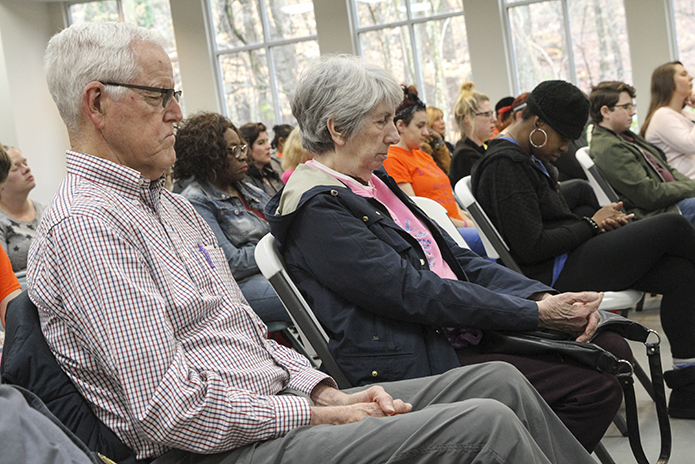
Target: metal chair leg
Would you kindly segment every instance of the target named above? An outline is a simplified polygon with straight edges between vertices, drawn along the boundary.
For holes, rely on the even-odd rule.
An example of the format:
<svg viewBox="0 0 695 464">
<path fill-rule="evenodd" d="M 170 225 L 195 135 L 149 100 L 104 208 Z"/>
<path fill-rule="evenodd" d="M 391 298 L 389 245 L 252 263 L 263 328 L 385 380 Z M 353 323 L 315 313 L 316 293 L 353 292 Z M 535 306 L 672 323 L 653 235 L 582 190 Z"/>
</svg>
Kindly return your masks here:
<svg viewBox="0 0 695 464">
<path fill-rule="evenodd" d="M 599 460 L 603 464 L 616 464 L 604 446 L 600 441 L 599 443 L 594 451 Z"/>
</svg>

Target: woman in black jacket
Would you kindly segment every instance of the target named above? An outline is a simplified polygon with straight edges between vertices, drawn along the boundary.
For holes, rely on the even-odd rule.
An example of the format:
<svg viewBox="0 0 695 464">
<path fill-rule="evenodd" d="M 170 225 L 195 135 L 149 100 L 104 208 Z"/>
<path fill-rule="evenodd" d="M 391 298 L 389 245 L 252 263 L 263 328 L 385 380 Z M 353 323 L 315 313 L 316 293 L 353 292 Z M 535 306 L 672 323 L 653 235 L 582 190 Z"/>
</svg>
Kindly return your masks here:
<svg viewBox="0 0 695 464">
<path fill-rule="evenodd" d="M 520 122 L 513 127 L 506 136 L 492 141 L 485 157 L 474 169 L 472 180 L 474 194 L 510 247 L 512 254 L 526 274 L 561 291 L 634 289 L 662 294 L 661 315 L 662 326 L 669 339 L 676 369 L 665 373 L 666 381 L 673 390 L 669 404 L 671 417 L 695 418 L 695 298 L 692 293 L 692 286 L 695 281 L 695 228 L 681 215 L 666 214 L 628 224 L 632 216 L 621 213 L 622 203 L 615 203 L 601 209 L 591 217 L 578 217 L 570 211 L 559 189 L 555 170 L 550 163 L 566 151 L 569 143 L 581 134 L 588 114 L 589 103 L 580 90 L 565 81 L 547 81 L 538 85 L 529 97 Z"/>
</svg>

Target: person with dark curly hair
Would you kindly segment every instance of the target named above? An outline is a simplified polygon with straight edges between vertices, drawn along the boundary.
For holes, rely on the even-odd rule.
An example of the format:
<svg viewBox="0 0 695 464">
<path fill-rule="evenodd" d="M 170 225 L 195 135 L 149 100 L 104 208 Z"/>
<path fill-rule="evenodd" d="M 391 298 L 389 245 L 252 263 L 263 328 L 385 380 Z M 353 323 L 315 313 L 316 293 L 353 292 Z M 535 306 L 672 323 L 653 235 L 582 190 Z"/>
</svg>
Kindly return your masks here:
<svg viewBox="0 0 695 464">
<path fill-rule="evenodd" d="M 283 171 L 279 159 L 271 155 L 270 149 L 270 145 L 266 126 L 261 123 L 247 123 L 239 128 L 240 136 L 247 142 L 249 151 L 248 162 L 247 183 L 252 184 L 271 196 L 278 192 L 284 185 L 281 179 L 281 175 Z"/>
<path fill-rule="evenodd" d="M 214 233 L 228 261 L 232 274 L 251 307 L 266 323 L 274 321 L 290 321 L 289 316 L 269 283 L 260 272 L 254 257 L 256 244 L 270 230 L 262 212 L 270 197 L 261 190 L 244 182 L 248 168 L 247 159 L 248 147 L 243 141 L 238 130 L 231 121 L 217 113 L 199 113 L 188 118 L 181 123 L 177 132 L 175 145 L 176 157 L 173 176 L 177 181 L 193 178 L 192 182 L 180 193 L 189 200 L 195 209 L 206 221 Z"/>
</svg>

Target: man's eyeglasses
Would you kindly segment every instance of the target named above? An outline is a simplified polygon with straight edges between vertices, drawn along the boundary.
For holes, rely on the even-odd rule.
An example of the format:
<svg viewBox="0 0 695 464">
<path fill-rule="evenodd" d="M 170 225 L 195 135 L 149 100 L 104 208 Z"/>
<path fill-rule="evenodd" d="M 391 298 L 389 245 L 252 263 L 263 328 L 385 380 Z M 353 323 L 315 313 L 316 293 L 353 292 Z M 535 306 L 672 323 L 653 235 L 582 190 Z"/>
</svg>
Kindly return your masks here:
<svg viewBox="0 0 695 464">
<path fill-rule="evenodd" d="M 485 112 L 475 113 L 475 116 L 482 116 L 486 118 L 492 118 L 495 113 L 494 111 L 487 111 Z"/>
<path fill-rule="evenodd" d="M 162 105 L 165 109 L 173 96 L 177 102 L 179 102 L 182 92 L 181 90 L 176 90 L 172 88 L 161 88 L 144 86 L 138 85 L 109 82 L 104 82 L 100 81 L 101 85 L 116 86 L 130 88 L 135 89 L 161 93 L 163 96 L 162 101 Z"/>
<path fill-rule="evenodd" d="M 622 108 L 629 112 L 635 109 L 636 105 L 633 103 L 625 103 L 627 104 L 615 105 L 613 106 L 616 107 Z"/>
<path fill-rule="evenodd" d="M 227 148 L 228 153 L 234 156 L 235 159 L 239 160 L 247 154 L 248 150 L 248 145 L 244 144 L 242 145 L 235 145 Z"/>
</svg>

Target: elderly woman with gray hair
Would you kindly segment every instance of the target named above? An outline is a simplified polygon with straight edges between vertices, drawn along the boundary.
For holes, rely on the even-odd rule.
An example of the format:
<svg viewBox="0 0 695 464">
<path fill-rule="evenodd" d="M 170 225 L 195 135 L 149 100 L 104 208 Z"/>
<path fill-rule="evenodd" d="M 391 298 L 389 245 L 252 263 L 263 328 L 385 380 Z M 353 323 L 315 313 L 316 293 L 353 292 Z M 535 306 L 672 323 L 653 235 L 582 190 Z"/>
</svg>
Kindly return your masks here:
<svg viewBox="0 0 695 464">
<path fill-rule="evenodd" d="M 288 270 L 329 335 L 331 351 L 350 381 L 358 385 L 438 374 L 460 365 L 500 359 L 512 363 L 527 377 L 586 449 L 594 449 L 619 407 L 623 396 L 615 377 L 561 361 L 551 356 L 530 358 L 487 354 L 478 349 L 485 337 L 481 330 L 531 330 L 542 326 L 566 332 L 585 342 L 593 333 L 601 294 L 592 292 L 555 294 L 554 289 L 490 262 L 459 246 L 417 207 L 381 168 L 390 146 L 400 138 L 394 122 L 395 107 L 403 98 L 402 90 L 391 74 L 358 58 L 332 57 L 312 66 L 300 79 L 292 100 L 292 112 L 298 122 L 304 147 L 315 157 L 297 168 L 282 192 L 271 199 L 264 213 L 286 261 Z M 624 358 L 631 356 L 623 338 L 604 333 L 597 339 Z"/>
<path fill-rule="evenodd" d="M 272 198 L 264 212 L 294 280 L 330 336 L 330 350 L 350 381 L 356 384 L 401 380 L 441 373 L 459 365 L 494 360 L 511 362 L 526 376 L 587 450 L 594 449 L 621 404 L 622 394 L 615 377 L 549 357 L 530 357 L 484 354 L 478 350 L 486 329 L 521 331 L 545 327 L 566 332 L 585 342 L 595 331 L 596 311 L 603 294 L 589 292 L 552 295 L 553 289 L 486 260 L 458 246 L 440 227 L 424 214 L 381 168 L 390 146 L 400 140 L 394 121 L 395 106 L 402 101 L 403 92 L 391 74 L 358 58 L 332 57 L 312 66 L 300 79 L 290 106 L 301 130 L 302 143 L 315 157 L 298 167 L 281 193 Z M 624 339 L 602 334 L 604 344 L 624 357 L 631 357 Z"/>
</svg>

